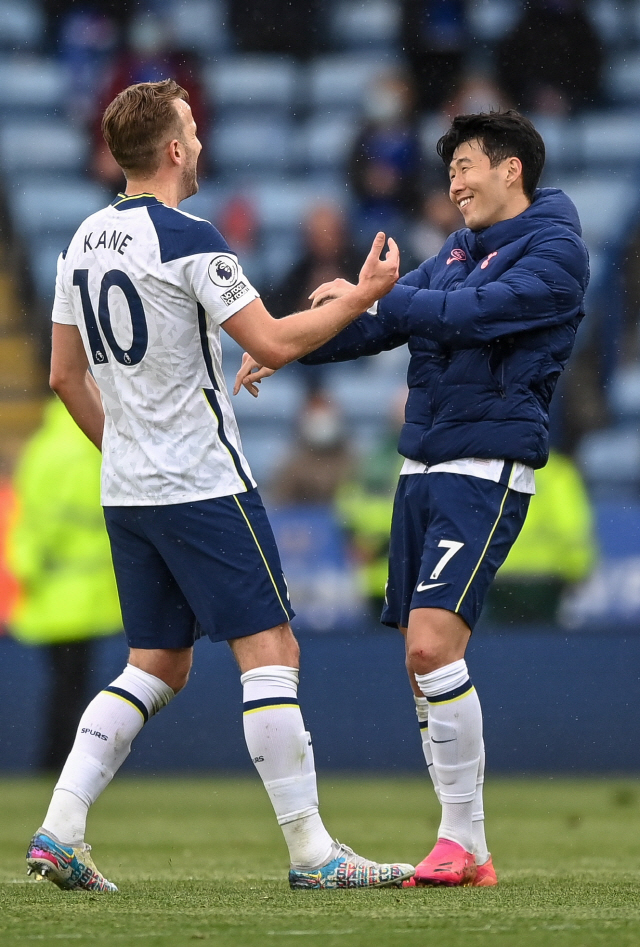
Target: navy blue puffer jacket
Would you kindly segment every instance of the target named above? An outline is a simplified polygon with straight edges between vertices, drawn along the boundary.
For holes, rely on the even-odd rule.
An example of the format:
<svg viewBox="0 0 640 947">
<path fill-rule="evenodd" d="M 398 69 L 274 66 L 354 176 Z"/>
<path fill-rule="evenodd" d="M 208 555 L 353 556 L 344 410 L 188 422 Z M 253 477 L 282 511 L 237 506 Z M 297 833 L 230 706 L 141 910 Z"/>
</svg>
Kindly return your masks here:
<svg viewBox="0 0 640 947">
<path fill-rule="evenodd" d="M 364 314 L 331 341 L 300 361 L 309 364 L 347 360 L 408 344 L 411 356 L 408 372 L 409 393 L 399 447 L 400 454 L 430 465 L 463 457 L 494 458 L 518 461 L 535 468 L 543 467 L 548 457 L 549 403 L 558 378 L 568 360 L 583 312 L 583 300 L 589 277 L 588 256 L 575 206 L 561 190 L 547 188 L 536 191 L 532 205 L 519 215 L 478 232 L 463 229 L 451 235 L 438 255 L 403 277 L 379 303 L 377 315 Z"/>
</svg>

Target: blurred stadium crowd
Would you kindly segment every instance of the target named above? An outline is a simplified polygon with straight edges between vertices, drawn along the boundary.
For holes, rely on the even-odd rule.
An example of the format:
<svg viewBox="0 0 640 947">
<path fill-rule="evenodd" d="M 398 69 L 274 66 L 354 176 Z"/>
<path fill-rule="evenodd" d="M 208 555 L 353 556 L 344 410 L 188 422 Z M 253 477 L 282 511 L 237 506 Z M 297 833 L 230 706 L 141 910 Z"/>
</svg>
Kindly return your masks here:
<svg viewBox="0 0 640 947">
<path fill-rule="evenodd" d="M 86 561 L 86 546 L 50 535 L 17 552 L 12 538 L 18 508 L 40 528 L 46 517 L 29 465 L 44 465 L 33 444 L 23 453 L 24 440 L 40 423 L 45 395 L 45 363 L 57 257 L 82 219 L 109 202 L 124 183 L 100 136 L 100 116 L 115 93 L 130 83 L 172 76 L 188 90 L 203 146 L 200 192 L 181 206 L 219 227 L 275 316 L 306 307 L 309 290 L 335 275 L 353 279 L 373 234 L 381 228 L 399 240 L 404 272 L 434 253 L 462 220 L 447 198 L 446 175 L 434 148 L 453 114 L 514 106 L 530 115 L 547 143 L 544 185 L 564 188 L 578 206 L 591 256 L 592 278 L 576 353 L 556 397 L 551 465 L 537 477 L 538 492 L 523 539 L 500 575 L 488 612 L 493 621 L 562 621 L 567 629 L 636 621 L 640 614 L 640 54 L 640 3 L 636 0 L 312 0 L 294 4 L 283 0 L 0 0 L 0 532 L 12 547 L 0 578 L 0 620 L 15 606 L 17 572 L 24 588 L 48 570 L 63 547 L 68 563 Z M 309 627 L 321 630 L 360 620 L 381 603 L 393 487 L 401 463 L 394 444 L 402 402 L 406 352 L 401 349 L 364 362 L 310 369 L 293 364 L 265 383 L 258 402 L 242 392 L 235 401 L 246 453 L 269 502 L 297 609 Z M 73 489 L 58 504 L 58 520 L 93 529 L 80 507 L 71 512 Z M 227 377 L 235 375 L 241 352 L 223 332 Z M 75 461 L 61 462 L 46 478 L 71 476 Z M 48 411 L 40 440 L 61 421 Z M 87 634 L 109 630 L 87 619 Z M 41 505 L 26 514 L 33 494 Z"/>
</svg>

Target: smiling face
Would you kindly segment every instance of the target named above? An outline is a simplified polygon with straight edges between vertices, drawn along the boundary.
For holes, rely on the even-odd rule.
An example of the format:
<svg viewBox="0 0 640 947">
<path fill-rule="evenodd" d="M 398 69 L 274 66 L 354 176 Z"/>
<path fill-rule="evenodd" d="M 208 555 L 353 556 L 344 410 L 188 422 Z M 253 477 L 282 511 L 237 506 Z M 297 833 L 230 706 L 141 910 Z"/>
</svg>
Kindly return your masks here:
<svg viewBox="0 0 640 947">
<path fill-rule="evenodd" d="M 462 143 L 455 151 L 450 166 L 450 199 L 460 209 L 467 227 L 475 231 L 484 229 L 502 220 L 509 219 L 521 213 L 531 204 L 522 189 L 522 165 L 517 156 L 506 158 L 493 167 L 489 158 L 483 150 L 478 139 Z"/>
</svg>

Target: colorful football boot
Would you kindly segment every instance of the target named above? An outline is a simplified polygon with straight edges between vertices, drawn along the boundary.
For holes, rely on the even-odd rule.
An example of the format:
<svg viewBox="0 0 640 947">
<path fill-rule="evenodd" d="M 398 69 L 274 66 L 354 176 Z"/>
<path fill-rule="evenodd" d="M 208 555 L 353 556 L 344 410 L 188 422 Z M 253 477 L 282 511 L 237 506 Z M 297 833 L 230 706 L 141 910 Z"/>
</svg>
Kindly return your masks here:
<svg viewBox="0 0 640 947">
<path fill-rule="evenodd" d="M 365 888 L 391 886 L 400 887 L 404 879 L 410 878 L 414 871 L 413 866 L 401 863 L 379 864 L 359 856 L 349 847 L 337 842 L 332 859 L 326 864 L 316 869 L 309 870 L 291 869 L 289 873 L 289 884 L 292 889 L 304 889 L 308 890 Z"/>
<path fill-rule="evenodd" d="M 27 854 L 27 875 L 35 874 L 40 879 L 47 879 L 62 889 L 114 893 L 118 891 L 116 885 L 108 881 L 97 869 L 90 855 L 91 847 L 85 843 L 78 846 L 65 846 L 41 830 L 31 840 Z"/>
<path fill-rule="evenodd" d="M 433 851 L 416 867 L 414 877 L 404 883 L 405 887 L 465 886 L 470 886 L 474 884 L 477 873 L 477 868 L 474 855 L 468 852 L 457 843 L 446 839 L 438 839 Z"/>
<path fill-rule="evenodd" d="M 488 861 L 481 865 L 478 864 L 475 878 L 471 886 L 496 886 L 498 883 L 496 872 L 490 855 Z"/>
</svg>

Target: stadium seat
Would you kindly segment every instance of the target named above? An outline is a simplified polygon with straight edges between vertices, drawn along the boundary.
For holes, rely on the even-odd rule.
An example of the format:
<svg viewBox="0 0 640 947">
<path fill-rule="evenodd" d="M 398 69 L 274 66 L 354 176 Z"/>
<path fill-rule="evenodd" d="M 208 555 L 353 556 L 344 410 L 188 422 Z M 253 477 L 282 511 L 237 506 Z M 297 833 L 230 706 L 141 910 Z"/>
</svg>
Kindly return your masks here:
<svg viewBox="0 0 640 947">
<path fill-rule="evenodd" d="M 606 242 L 612 240 L 623 231 L 636 206 L 630 199 L 630 188 L 635 188 L 632 178 L 622 172 L 616 177 L 600 173 L 596 173 L 556 178 L 553 183 L 564 190 L 575 203 L 582 222 L 584 238 L 590 250 L 599 248 Z"/>
<path fill-rule="evenodd" d="M 344 200 L 344 191 L 329 183 L 324 185 L 315 179 L 306 177 L 302 180 L 295 179 L 273 182 L 263 181 L 250 190 L 256 204 L 256 210 L 262 227 L 268 230 L 299 228 L 311 208 L 321 200 Z"/>
<path fill-rule="evenodd" d="M 180 0 L 166 5 L 166 15 L 175 46 L 179 49 L 195 50 L 205 57 L 210 57 L 212 53 L 216 53 L 227 48 L 231 42 L 229 32 L 225 22 L 226 4 L 220 0 Z"/>
<path fill-rule="evenodd" d="M 449 121 L 442 113 L 427 113 L 421 119 L 418 133 L 422 152 L 426 159 L 430 162 L 439 161 L 436 152 L 436 146 L 439 139 L 447 130 L 449 126 Z"/>
<path fill-rule="evenodd" d="M 469 30 L 474 39 L 483 43 L 495 43 L 502 39 L 514 26 L 519 16 L 521 9 L 521 4 L 516 0 L 477 0 L 468 5 Z"/>
<path fill-rule="evenodd" d="M 588 434 L 583 438 L 578 451 L 578 461 L 584 476 L 591 487 L 601 496 L 608 487 L 637 487 L 640 482 L 640 434 L 635 426 L 630 428 L 600 430 Z"/>
<path fill-rule="evenodd" d="M 395 0 L 371 0 L 364 4 L 360 0 L 340 0 L 333 7 L 330 14 L 330 29 L 335 44 L 350 49 L 392 49 L 400 40 L 401 15 L 400 4 Z"/>
<path fill-rule="evenodd" d="M 45 20 L 42 5 L 28 0 L 0 0 L 0 49 L 15 50 L 33 49 L 40 45 L 44 36 Z"/>
<path fill-rule="evenodd" d="M 88 138 L 68 123 L 62 120 L 50 118 L 37 121 L 7 122 L 0 128 L 0 163 L 5 171 L 20 175 L 26 171 L 59 172 L 75 172 L 84 170 L 88 149 Z"/>
<path fill-rule="evenodd" d="M 322 110 L 345 109 L 359 110 L 362 105 L 366 90 L 377 75 L 384 71 L 385 64 L 380 55 L 372 56 L 336 54 L 316 58 L 309 66 L 308 81 L 308 100 L 311 107 Z"/>
<path fill-rule="evenodd" d="M 299 161 L 305 167 L 311 169 L 327 168 L 334 169 L 343 168 L 348 160 L 359 125 L 352 114 L 319 113 L 309 118 L 300 131 L 298 139 Z"/>
<path fill-rule="evenodd" d="M 3 93 L 0 103 L 0 115 L 5 115 L 20 111 L 20 119 L 24 121 L 26 109 L 31 113 L 54 110 L 62 106 L 67 86 L 67 76 L 63 66 L 52 60 L 42 58 L 24 59 L 10 58 L 0 60 L 0 83 Z"/>
<path fill-rule="evenodd" d="M 580 166 L 582 156 L 580 135 L 575 123 L 565 118 L 545 115 L 532 115 L 531 119 L 544 140 L 546 156 L 546 168 L 554 171 L 558 168 L 573 169 Z"/>
<path fill-rule="evenodd" d="M 197 193 L 180 204 L 180 210 L 193 215 L 213 222 L 218 211 L 226 196 L 226 190 L 209 181 L 199 183 L 201 184 Z"/>
<path fill-rule="evenodd" d="M 58 256 L 64 250 L 72 235 L 72 231 L 65 235 L 46 235 L 30 240 L 27 247 L 27 253 L 32 281 L 37 295 L 46 306 L 50 306 L 54 296 Z"/>
<path fill-rule="evenodd" d="M 604 72 L 606 88 L 610 99 L 615 102 L 625 104 L 629 103 L 634 104 L 640 102 L 640 54 L 634 51 L 616 55 L 610 59 Z"/>
<path fill-rule="evenodd" d="M 294 165 L 296 154 L 293 124 L 285 119 L 276 120 L 265 118 L 245 121 L 240 118 L 234 121 L 218 123 L 210 135 L 209 147 L 217 166 L 224 172 L 231 173 L 238 170 L 285 170 Z"/>
<path fill-rule="evenodd" d="M 14 226 L 18 232 L 28 235 L 42 233 L 62 233 L 71 235 L 84 219 L 109 203 L 111 194 L 99 185 L 85 180 L 59 182 L 51 178 L 49 181 L 28 182 L 13 188 L 8 197 L 10 210 Z"/>
<path fill-rule="evenodd" d="M 609 401 L 612 411 L 623 422 L 640 420 L 640 365 L 628 365 L 617 370 L 612 379 L 609 390 Z"/>
<path fill-rule="evenodd" d="M 292 110 L 296 101 L 299 88 L 298 67 L 293 59 L 276 56 L 258 54 L 226 58 L 208 67 L 204 74 L 205 87 L 209 98 L 217 110 L 234 110 L 250 107 L 257 110 L 266 107 L 283 110 Z"/>
<path fill-rule="evenodd" d="M 631 111 L 617 112 L 588 113 L 583 116 L 578 128 L 581 140 L 581 149 L 583 161 L 588 165 L 610 166 L 612 170 L 622 165 L 635 167 L 640 149 L 640 125 L 635 112 Z"/>
<path fill-rule="evenodd" d="M 240 392 L 234 400 L 234 409 L 243 431 L 245 422 L 262 425 L 267 424 L 283 426 L 285 430 L 290 430 L 299 414 L 303 396 L 302 386 L 295 373 L 284 370 L 262 385 L 259 397 L 255 399 L 246 392 Z M 235 363 L 232 358 L 227 358 L 225 366 L 225 375 L 230 389 L 239 361 Z"/>
<path fill-rule="evenodd" d="M 586 11 L 602 42 L 609 46 L 618 46 L 627 44 L 633 25 L 633 11 L 630 4 L 622 4 L 614 0 L 591 0 L 586 5 Z"/>
</svg>

